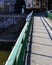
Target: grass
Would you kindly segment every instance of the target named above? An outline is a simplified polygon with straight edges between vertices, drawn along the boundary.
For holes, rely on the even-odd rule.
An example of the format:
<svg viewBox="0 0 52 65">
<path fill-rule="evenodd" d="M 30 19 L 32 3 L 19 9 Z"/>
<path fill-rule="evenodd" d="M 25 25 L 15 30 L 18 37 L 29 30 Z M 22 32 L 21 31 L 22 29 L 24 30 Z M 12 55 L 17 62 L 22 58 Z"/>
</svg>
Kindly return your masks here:
<svg viewBox="0 0 52 65">
<path fill-rule="evenodd" d="M 6 61 L 10 53 L 10 51 L 1 51 L 0 49 L 0 65 L 3 65 Z"/>
</svg>

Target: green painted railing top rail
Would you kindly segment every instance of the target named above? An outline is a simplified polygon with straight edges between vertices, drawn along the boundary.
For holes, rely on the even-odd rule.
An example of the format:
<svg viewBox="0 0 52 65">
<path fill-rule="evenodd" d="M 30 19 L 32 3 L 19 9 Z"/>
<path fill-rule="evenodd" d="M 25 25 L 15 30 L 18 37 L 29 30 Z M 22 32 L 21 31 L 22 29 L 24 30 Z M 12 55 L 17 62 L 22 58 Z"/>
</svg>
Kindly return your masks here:
<svg viewBox="0 0 52 65">
<path fill-rule="evenodd" d="M 49 10 L 47 13 L 48 18 L 52 19 L 52 14 Z"/>
<path fill-rule="evenodd" d="M 22 30 L 21 34 L 20 34 L 18 39 L 17 39 L 16 43 L 13 48 L 10 55 L 7 60 L 5 65 L 23 65 L 24 63 L 25 55 L 27 47 L 29 34 L 32 21 L 33 16 L 32 18 L 33 11 L 27 16 L 26 21 L 26 23 L 23 29 Z"/>
</svg>

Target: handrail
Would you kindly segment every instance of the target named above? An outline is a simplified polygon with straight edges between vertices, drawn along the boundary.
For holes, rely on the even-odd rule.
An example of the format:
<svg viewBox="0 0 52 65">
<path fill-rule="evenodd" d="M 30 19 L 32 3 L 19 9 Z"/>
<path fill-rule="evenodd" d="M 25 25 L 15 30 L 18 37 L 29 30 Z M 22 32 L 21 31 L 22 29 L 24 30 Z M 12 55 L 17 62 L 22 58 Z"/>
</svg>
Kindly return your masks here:
<svg viewBox="0 0 52 65">
<path fill-rule="evenodd" d="M 52 19 L 52 13 L 49 11 L 47 12 L 48 18 Z"/>
<path fill-rule="evenodd" d="M 13 48 L 11 53 L 8 58 L 8 60 L 7 60 L 5 65 L 23 65 L 25 56 L 26 48 L 27 48 L 28 38 L 30 30 L 32 17 L 33 12 L 31 12 L 27 17 L 25 26 L 24 27 L 22 30 L 21 34 L 19 36 L 18 41 L 17 39 L 16 43 Z"/>
</svg>

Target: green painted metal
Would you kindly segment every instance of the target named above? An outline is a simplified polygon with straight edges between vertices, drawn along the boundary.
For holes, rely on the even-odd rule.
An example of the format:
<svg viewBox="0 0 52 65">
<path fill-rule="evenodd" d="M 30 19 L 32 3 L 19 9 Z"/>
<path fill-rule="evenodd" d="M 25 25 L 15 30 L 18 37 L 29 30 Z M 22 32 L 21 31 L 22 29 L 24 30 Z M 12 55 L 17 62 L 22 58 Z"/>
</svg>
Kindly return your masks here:
<svg viewBox="0 0 52 65">
<path fill-rule="evenodd" d="M 27 47 L 29 34 L 31 26 L 32 20 L 32 16 L 33 12 L 31 12 L 27 17 L 25 26 L 24 27 L 20 35 L 19 36 L 18 41 L 17 39 L 15 46 L 14 44 L 14 48 L 13 48 L 11 53 L 8 59 L 9 60 L 7 60 L 5 65 L 23 65 L 24 63 L 25 56 Z"/>
<path fill-rule="evenodd" d="M 52 12 L 51 14 L 48 10 L 47 14 L 48 18 L 52 19 Z"/>
</svg>

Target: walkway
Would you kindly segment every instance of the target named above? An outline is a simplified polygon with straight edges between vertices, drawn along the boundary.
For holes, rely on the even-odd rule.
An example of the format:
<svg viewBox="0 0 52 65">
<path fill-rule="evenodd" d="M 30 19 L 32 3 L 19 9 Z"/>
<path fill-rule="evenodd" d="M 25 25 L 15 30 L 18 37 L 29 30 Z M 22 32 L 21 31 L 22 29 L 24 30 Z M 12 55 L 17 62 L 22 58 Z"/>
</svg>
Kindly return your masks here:
<svg viewBox="0 0 52 65">
<path fill-rule="evenodd" d="M 32 26 L 33 30 L 31 31 L 33 31 L 31 35 L 31 39 L 29 39 L 29 42 L 31 42 L 28 49 L 27 50 L 27 56 L 26 59 L 27 57 L 26 64 L 27 65 L 52 65 L 52 31 L 49 25 L 48 26 L 49 22 L 47 25 L 46 21 L 48 20 L 43 17 L 36 17 L 38 16 L 34 17 L 33 28 Z"/>
</svg>

